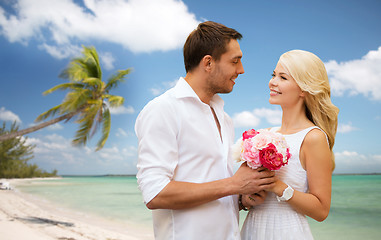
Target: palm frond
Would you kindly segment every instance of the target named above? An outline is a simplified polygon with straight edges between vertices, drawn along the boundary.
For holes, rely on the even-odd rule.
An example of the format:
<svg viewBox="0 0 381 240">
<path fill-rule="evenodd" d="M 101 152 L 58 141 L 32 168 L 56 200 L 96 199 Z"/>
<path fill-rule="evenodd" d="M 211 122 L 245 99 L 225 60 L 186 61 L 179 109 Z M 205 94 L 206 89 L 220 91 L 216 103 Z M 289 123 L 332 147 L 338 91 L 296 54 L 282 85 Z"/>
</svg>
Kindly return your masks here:
<svg viewBox="0 0 381 240">
<path fill-rule="evenodd" d="M 86 115 L 82 114 L 82 118 L 77 120 L 76 122 L 81 124 L 80 125 L 80 126 L 76 133 L 76 134 L 73 141 L 72 140 L 73 145 L 86 145 L 87 141 L 90 137 L 90 133 L 93 127 L 93 123 L 94 123 L 92 119 L 89 115 L 91 114 L 87 112 Z"/>
<path fill-rule="evenodd" d="M 110 107 L 118 107 L 122 105 L 123 105 L 124 101 L 124 97 L 113 95 L 105 95 L 105 98 L 107 98 L 109 103 Z"/>
<path fill-rule="evenodd" d="M 130 67 L 129 69 L 123 70 L 118 70 L 117 74 L 112 75 L 108 80 L 107 84 L 106 85 L 105 89 L 107 92 L 116 87 L 120 83 L 125 81 L 126 74 L 127 76 L 132 70 Z"/>
<path fill-rule="evenodd" d="M 98 78 L 86 78 L 88 79 L 84 79 L 83 82 L 84 83 L 92 90 L 94 94 L 92 95 L 95 96 L 100 97 L 102 94 L 104 90 L 104 87 L 105 83 Z"/>
<path fill-rule="evenodd" d="M 66 83 L 60 84 L 49 89 L 43 92 L 43 95 L 46 95 L 51 93 L 57 90 L 75 89 L 76 89 L 85 87 L 84 86 L 84 85 L 80 83 L 76 83 L 70 82 L 68 83 Z"/>
<path fill-rule="evenodd" d="M 86 122 L 84 122 L 82 123 L 77 131 L 75 136 L 73 140 L 72 139 L 72 144 L 76 146 L 85 145 L 86 145 L 89 136 L 89 132 L 91 128 L 92 124 L 92 122 L 90 121 Z"/>
<path fill-rule="evenodd" d="M 99 111 L 100 113 L 102 110 L 102 100 L 100 99 L 97 100 L 91 100 L 87 101 L 87 106 L 80 114 L 76 122 L 81 123 L 90 120 L 94 122 L 98 119 L 96 117 Z"/>
<path fill-rule="evenodd" d="M 62 105 L 62 112 L 64 113 L 73 112 L 87 104 L 88 100 L 91 99 L 91 91 L 87 89 L 77 89 L 77 91 L 67 93 L 64 100 L 61 105 Z"/>
<path fill-rule="evenodd" d="M 39 122 L 46 119 L 51 116 L 54 116 L 57 112 L 61 110 L 62 105 L 60 105 L 62 104 L 58 105 L 41 114 L 37 117 L 35 121 L 38 122 Z"/>
<path fill-rule="evenodd" d="M 89 75 L 89 73 L 87 69 L 86 62 L 82 59 L 84 58 L 75 58 L 69 63 L 68 67 L 61 72 L 59 76 L 60 78 L 67 79 L 71 81 L 78 82 L 82 81 L 83 79 L 88 77 Z"/>
<path fill-rule="evenodd" d="M 85 78 L 82 82 L 91 86 L 95 86 L 103 84 L 102 83 L 102 81 L 98 78 L 92 77 L 88 77 L 90 78 Z"/>
<path fill-rule="evenodd" d="M 76 145 L 85 145 L 88 139 L 92 137 L 92 136 L 95 132 L 98 124 L 97 121 L 99 121 L 98 115 L 99 115 L 102 108 L 102 101 L 98 99 L 97 103 L 92 103 L 94 104 L 90 105 L 83 110 L 76 121 L 78 123 L 80 123 L 80 127 L 78 131 L 76 133 L 75 139 L 73 140 L 73 144 Z"/>
<path fill-rule="evenodd" d="M 93 47 L 87 47 L 83 46 L 82 56 L 73 59 L 69 64 L 67 68 L 62 71 L 59 77 L 70 80 L 76 82 L 82 81 L 87 78 L 92 77 L 102 79 L 102 73 L 99 62 L 99 58 L 95 48 Z"/>
<path fill-rule="evenodd" d="M 102 135 L 100 140 L 98 141 L 96 151 L 97 151 L 103 148 L 105 143 L 107 140 L 110 132 L 111 126 L 111 120 L 110 113 L 109 109 L 106 108 L 103 114 L 102 129 Z"/>
<path fill-rule="evenodd" d="M 102 120 L 101 116 L 102 114 L 102 102 L 103 101 L 99 100 L 97 101 L 93 101 L 95 102 L 89 104 L 87 108 L 83 110 L 76 122 L 82 124 L 91 122 L 91 125 L 88 125 L 87 137 L 90 138 L 95 134 L 98 129 L 99 125 L 99 124 Z"/>
<path fill-rule="evenodd" d="M 99 60 L 99 57 L 95 48 L 96 47 L 87 47 L 83 46 L 84 50 L 83 51 L 84 59 L 86 62 L 88 66 L 89 74 L 90 72 L 89 76 L 96 77 L 100 79 L 102 79 L 102 73 Z"/>
</svg>

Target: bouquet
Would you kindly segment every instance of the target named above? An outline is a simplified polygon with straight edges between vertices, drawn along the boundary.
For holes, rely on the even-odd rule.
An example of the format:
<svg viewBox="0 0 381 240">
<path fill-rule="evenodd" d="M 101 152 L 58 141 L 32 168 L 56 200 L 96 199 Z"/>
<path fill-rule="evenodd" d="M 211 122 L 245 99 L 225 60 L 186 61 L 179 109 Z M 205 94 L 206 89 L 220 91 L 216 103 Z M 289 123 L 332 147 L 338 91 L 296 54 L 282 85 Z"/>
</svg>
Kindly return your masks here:
<svg viewBox="0 0 381 240">
<path fill-rule="evenodd" d="M 270 170 L 277 170 L 284 165 L 286 165 L 291 156 L 289 151 L 289 147 L 283 135 L 263 129 L 258 131 L 251 129 L 252 130 L 245 131 L 242 136 L 232 147 L 233 153 L 233 157 L 238 161 L 246 161 L 248 166 L 253 169 L 256 169 L 262 166 L 267 168 Z"/>
</svg>

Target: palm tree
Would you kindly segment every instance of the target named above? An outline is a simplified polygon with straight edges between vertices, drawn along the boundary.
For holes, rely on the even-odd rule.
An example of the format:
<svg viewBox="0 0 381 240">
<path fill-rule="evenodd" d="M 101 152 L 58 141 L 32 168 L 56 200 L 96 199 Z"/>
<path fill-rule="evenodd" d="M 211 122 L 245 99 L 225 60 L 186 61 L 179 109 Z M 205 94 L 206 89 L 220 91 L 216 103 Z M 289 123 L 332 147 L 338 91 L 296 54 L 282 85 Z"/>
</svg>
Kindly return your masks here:
<svg viewBox="0 0 381 240">
<path fill-rule="evenodd" d="M 39 115 L 35 121 L 39 122 L 55 115 L 60 115 L 58 117 L 29 128 L 0 136 L 0 141 L 12 138 L 30 133 L 63 120 L 69 121 L 76 116 L 75 122 L 80 125 L 72 142 L 75 145 L 85 145 L 90 138 L 96 133 L 98 129 L 102 126 L 101 137 L 97 144 L 96 150 L 100 150 L 104 145 L 109 135 L 111 124 L 111 120 L 109 107 L 118 107 L 122 105 L 124 101 L 123 97 L 109 94 L 110 90 L 116 88 L 119 83 L 123 82 L 126 75 L 130 73 L 131 69 L 120 70 L 109 78 L 107 82 L 102 81 L 102 73 L 97 52 L 94 47 L 87 47 L 83 46 L 82 56 L 72 60 L 69 65 L 59 76 L 65 79 L 69 79 L 68 83 L 60 84 L 42 93 L 46 95 L 58 90 L 69 90 L 65 98 L 62 103 Z"/>
</svg>

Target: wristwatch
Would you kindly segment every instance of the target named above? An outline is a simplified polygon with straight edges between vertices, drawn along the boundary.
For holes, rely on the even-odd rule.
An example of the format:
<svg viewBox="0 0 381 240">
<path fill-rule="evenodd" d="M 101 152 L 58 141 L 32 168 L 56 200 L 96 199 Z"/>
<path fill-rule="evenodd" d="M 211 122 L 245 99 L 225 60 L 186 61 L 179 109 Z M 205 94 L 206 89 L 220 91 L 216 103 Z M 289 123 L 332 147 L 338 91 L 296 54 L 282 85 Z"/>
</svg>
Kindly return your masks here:
<svg viewBox="0 0 381 240">
<path fill-rule="evenodd" d="M 288 185 L 286 189 L 283 192 L 282 196 L 280 197 L 276 196 L 277 200 L 279 201 L 277 202 L 282 202 L 287 201 L 292 198 L 292 197 L 294 193 L 294 189 Z"/>
</svg>

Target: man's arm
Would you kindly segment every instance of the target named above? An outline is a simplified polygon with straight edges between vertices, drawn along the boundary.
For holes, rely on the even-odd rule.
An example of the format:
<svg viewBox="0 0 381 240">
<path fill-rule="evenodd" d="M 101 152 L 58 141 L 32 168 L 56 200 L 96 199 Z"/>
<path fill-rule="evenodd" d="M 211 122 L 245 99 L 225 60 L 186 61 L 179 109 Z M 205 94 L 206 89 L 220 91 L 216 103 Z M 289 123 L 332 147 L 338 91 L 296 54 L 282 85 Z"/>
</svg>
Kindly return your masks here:
<svg viewBox="0 0 381 240">
<path fill-rule="evenodd" d="M 271 187 L 275 180 L 272 172 L 261 169 L 253 170 L 243 164 L 232 177 L 215 181 L 203 183 L 199 183 L 181 182 L 172 180 L 173 174 L 177 165 L 178 160 L 177 137 L 177 123 L 176 111 L 171 108 L 167 103 L 155 102 L 145 108 L 139 116 L 137 120 L 135 129 L 139 140 L 139 148 L 138 173 L 137 175 L 139 187 L 142 191 L 144 199 L 148 208 L 153 209 L 181 209 L 193 207 L 230 195 L 241 194 L 252 194 Z"/>
<path fill-rule="evenodd" d="M 195 207 L 226 196 L 238 194 L 253 194 L 267 189 L 273 187 L 274 182 L 275 180 L 273 172 L 263 169 L 253 170 L 244 163 L 232 177 L 205 183 L 195 183 L 172 181 L 167 184 L 164 189 L 149 202 L 147 204 L 148 209 L 181 209 Z"/>
</svg>

